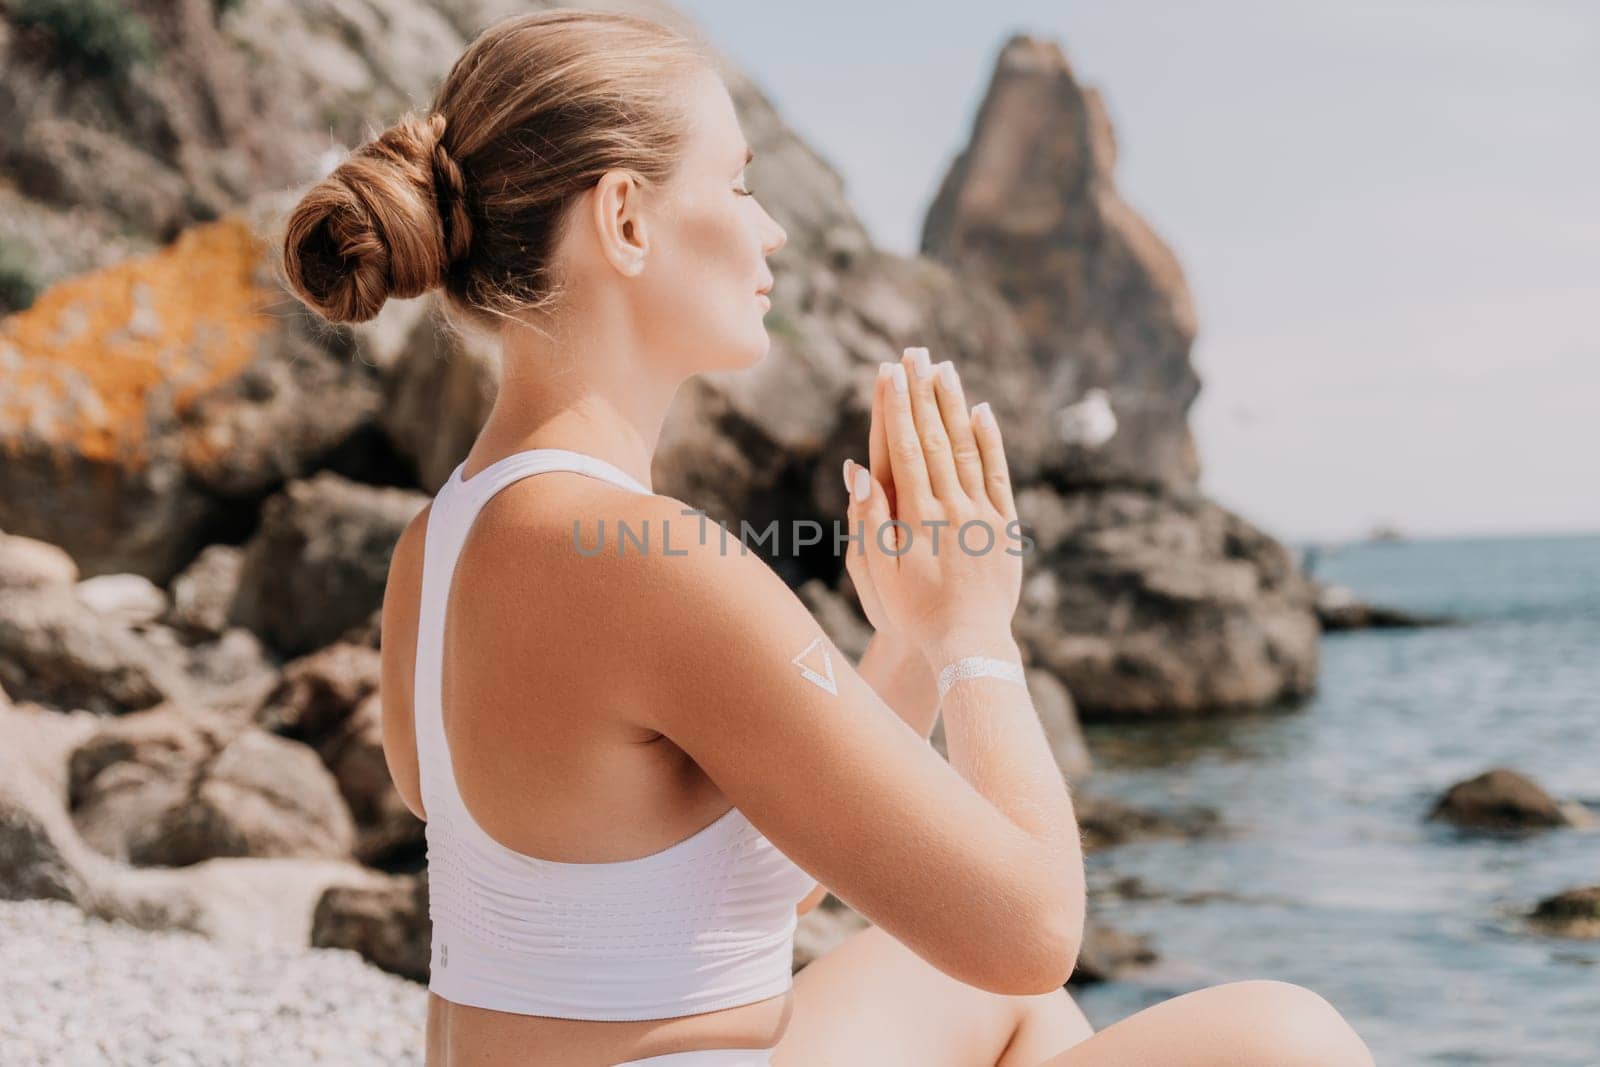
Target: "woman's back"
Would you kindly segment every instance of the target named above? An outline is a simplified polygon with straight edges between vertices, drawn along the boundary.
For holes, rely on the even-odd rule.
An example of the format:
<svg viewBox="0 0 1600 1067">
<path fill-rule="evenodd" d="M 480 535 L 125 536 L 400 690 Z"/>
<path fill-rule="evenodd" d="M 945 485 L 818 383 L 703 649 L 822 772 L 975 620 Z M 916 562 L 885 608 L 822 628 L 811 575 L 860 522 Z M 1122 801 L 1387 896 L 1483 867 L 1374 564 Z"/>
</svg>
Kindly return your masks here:
<svg viewBox="0 0 1600 1067">
<path fill-rule="evenodd" d="M 669 740 L 628 723 L 607 692 L 605 659 L 623 650 L 585 648 L 582 585 L 603 566 L 577 551 L 602 536 L 598 521 L 557 512 L 575 499 L 627 498 L 595 489 L 594 478 L 646 495 L 650 491 L 610 463 L 565 449 L 530 449 L 504 457 L 465 479 L 459 465 L 426 513 L 418 581 L 411 724 L 416 756 L 416 792 L 426 819 L 433 948 L 430 987 L 450 1013 L 494 1012 L 491 1028 L 440 1026 L 481 1036 L 451 1043 L 464 1056 L 492 1031 L 523 1049 L 597 1050 L 593 1027 L 562 1026 L 563 1020 L 664 1020 L 701 1014 L 678 1028 L 658 1022 L 608 1030 L 608 1063 L 640 1051 L 739 1043 L 761 1048 L 775 1041 L 786 1012 L 797 904 L 817 884 L 770 843 Z M 507 508 L 489 506 L 503 489 L 552 470 L 586 477 L 500 499 Z M 617 516 L 606 514 L 604 548 L 614 554 Z M 524 587 L 524 609 L 511 616 L 504 607 Z M 527 522 L 534 500 L 545 521 Z M 410 545 L 394 566 L 412 566 Z M 500 543 L 511 532 L 517 537 L 511 554 Z"/>
</svg>

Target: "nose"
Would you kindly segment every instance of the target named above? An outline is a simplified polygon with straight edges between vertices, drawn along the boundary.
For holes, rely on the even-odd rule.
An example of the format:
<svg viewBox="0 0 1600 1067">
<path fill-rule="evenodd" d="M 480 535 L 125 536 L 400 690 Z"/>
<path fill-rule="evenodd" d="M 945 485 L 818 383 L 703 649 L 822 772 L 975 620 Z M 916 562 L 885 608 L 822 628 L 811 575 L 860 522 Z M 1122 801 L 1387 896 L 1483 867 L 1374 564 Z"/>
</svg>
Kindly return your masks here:
<svg viewBox="0 0 1600 1067">
<path fill-rule="evenodd" d="M 787 243 L 787 235 L 784 229 L 770 214 L 766 213 L 769 224 L 769 230 L 762 247 L 763 255 L 770 256 L 782 248 Z"/>
</svg>

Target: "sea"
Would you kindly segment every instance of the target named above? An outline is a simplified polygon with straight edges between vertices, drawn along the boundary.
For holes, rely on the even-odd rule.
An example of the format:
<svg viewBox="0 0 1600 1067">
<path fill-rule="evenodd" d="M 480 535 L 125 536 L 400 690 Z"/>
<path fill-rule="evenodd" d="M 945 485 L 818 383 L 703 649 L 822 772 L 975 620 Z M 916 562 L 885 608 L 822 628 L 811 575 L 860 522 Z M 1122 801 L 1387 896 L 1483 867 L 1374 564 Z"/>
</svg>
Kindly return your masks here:
<svg viewBox="0 0 1600 1067">
<path fill-rule="evenodd" d="M 1161 959 L 1138 976 L 1072 990 L 1097 1031 L 1171 996 L 1220 982 L 1265 977 L 1297 983 L 1323 995 L 1357 1029 L 1383 1067 L 1448 1064 L 1585 1067 L 1600 1065 L 1600 941 L 1552 937 L 1532 931 L 1521 918 L 1543 898 L 1567 888 L 1600 884 L 1600 832 L 1560 829 L 1525 834 L 1472 835 L 1425 819 L 1434 802 L 1453 783 L 1500 765 L 1526 774 L 1559 800 L 1581 801 L 1600 813 L 1600 535 L 1361 542 L 1315 552 L 1314 574 L 1380 604 L 1458 619 L 1454 626 L 1325 634 L 1317 693 L 1297 706 L 1148 725 L 1089 724 L 1085 732 L 1096 767 L 1085 789 L 1154 808 L 1202 805 L 1217 808 L 1228 831 L 1212 840 L 1138 842 L 1089 855 L 1090 917 L 1147 938 Z M 1132 876 L 1143 883 L 1131 899 L 1112 886 Z"/>
</svg>

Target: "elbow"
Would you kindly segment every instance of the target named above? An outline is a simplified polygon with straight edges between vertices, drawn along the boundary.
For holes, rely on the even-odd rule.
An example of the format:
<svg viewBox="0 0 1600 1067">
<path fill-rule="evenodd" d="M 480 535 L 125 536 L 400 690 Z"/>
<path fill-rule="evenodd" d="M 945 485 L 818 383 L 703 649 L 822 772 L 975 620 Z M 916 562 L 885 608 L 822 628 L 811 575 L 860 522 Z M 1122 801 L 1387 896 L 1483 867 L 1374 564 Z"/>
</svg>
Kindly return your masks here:
<svg viewBox="0 0 1600 1067">
<path fill-rule="evenodd" d="M 1028 942 L 1033 950 L 1025 954 L 1014 980 L 1021 987 L 1016 991 L 1024 996 L 1049 993 L 1064 986 L 1075 969 L 1084 939 L 1086 904 L 1084 892 L 1059 892 L 1033 918 Z"/>
<path fill-rule="evenodd" d="M 1083 940 L 1084 921 L 1082 908 L 1062 908 L 1029 920 L 999 946 L 990 941 L 987 961 L 980 974 L 963 978 L 967 983 L 995 994 L 1009 996 L 1028 996 L 1050 993 L 1065 985 L 1075 968 Z"/>
<path fill-rule="evenodd" d="M 1046 948 L 1041 963 L 1043 973 L 1040 992 L 1051 992 L 1065 985 L 1075 969 L 1083 945 L 1085 922 L 1082 906 L 1068 909 L 1054 926 L 1046 925 L 1050 933 L 1041 939 Z"/>
</svg>

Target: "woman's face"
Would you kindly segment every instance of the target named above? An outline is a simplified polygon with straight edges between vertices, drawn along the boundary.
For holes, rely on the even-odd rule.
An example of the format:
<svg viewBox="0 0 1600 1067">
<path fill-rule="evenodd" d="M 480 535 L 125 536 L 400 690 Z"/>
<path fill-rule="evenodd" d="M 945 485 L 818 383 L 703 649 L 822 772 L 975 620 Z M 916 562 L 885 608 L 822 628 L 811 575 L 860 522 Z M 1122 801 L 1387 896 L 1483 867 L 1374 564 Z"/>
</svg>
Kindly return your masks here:
<svg viewBox="0 0 1600 1067">
<path fill-rule="evenodd" d="M 708 70 L 690 84 L 687 104 L 692 121 L 684 155 L 671 182 L 650 200 L 646 215 L 648 250 L 632 287 L 652 332 L 652 348 L 670 352 L 682 374 L 749 367 L 764 358 L 771 344 L 762 319 L 771 305 L 756 291 L 770 287 L 774 279 L 765 259 L 786 243 L 786 232 L 760 205 L 743 177 L 749 151 L 731 99 L 720 77 Z"/>
</svg>

